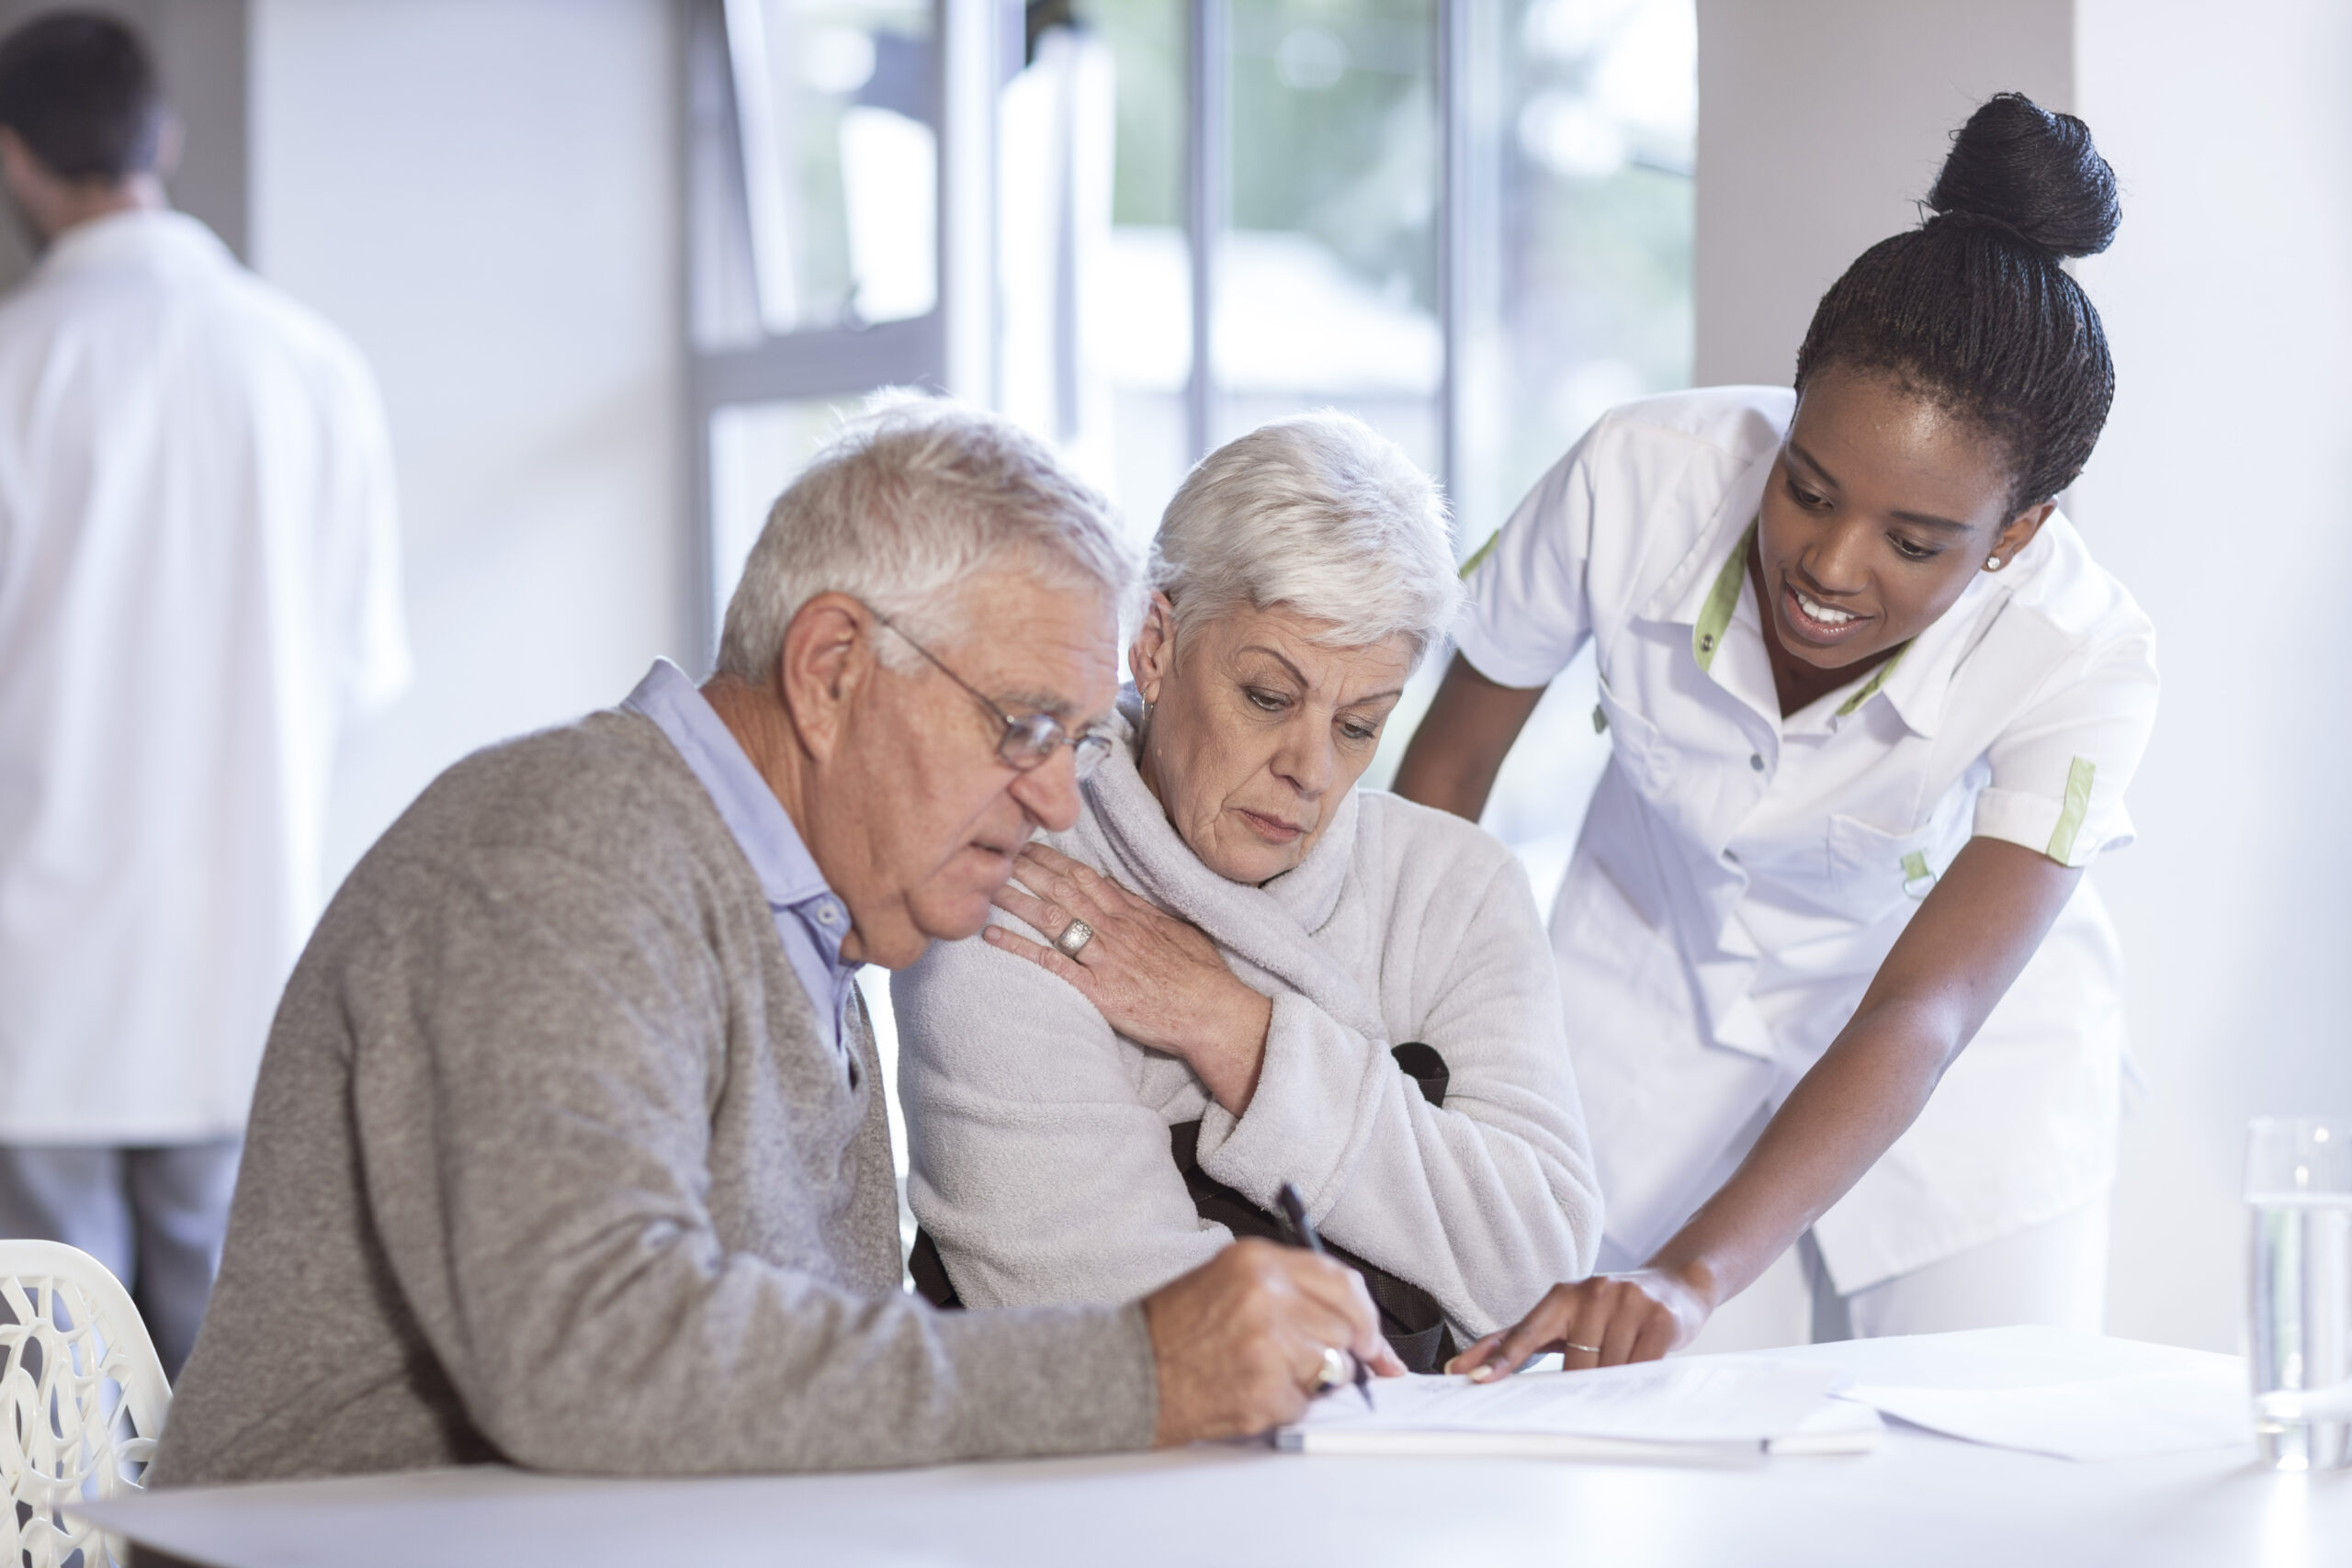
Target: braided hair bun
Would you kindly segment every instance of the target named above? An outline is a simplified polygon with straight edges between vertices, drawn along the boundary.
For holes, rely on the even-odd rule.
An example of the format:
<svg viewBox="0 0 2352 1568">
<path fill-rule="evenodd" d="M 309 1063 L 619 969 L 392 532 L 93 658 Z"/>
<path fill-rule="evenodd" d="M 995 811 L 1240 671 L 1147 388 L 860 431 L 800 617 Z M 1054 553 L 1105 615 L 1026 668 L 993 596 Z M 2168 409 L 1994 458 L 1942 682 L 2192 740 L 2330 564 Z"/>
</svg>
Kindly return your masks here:
<svg viewBox="0 0 2352 1568">
<path fill-rule="evenodd" d="M 1996 223 L 2025 242 L 2062 258 L 2100 254 L 2110 244 L 2121 219 L 2113 170 L 2094 147 L 2088 127 L 2076 117 L 2045 111 L 2019 94 L 2000 94 L 1981 106 L 1954 137 L 1953 145 L 1926 204 L 1941 218 Z"/>
<path fill-rule="evenodd" d="M 2115 177 L 2080 118 L 2044 110 L 2019 94 L 2001 94 L 1980 107 L 1961 130 L 1925 205 L 1933 214 L 1917 230 L 1890 238 L 1864 252 L 1822 299 L 1798 355 L 1796 389 L 1833 365 L 1886 373 L 1969 420 L 2002 447 L 2012 475 L 2012 511 L 2052 498 L 2079 475 L 2102 429 L 2114 392 L 2113 365 L 2097 310 L 2061 262 L 2106 250 L 2120 221 Z"/>
</svg>

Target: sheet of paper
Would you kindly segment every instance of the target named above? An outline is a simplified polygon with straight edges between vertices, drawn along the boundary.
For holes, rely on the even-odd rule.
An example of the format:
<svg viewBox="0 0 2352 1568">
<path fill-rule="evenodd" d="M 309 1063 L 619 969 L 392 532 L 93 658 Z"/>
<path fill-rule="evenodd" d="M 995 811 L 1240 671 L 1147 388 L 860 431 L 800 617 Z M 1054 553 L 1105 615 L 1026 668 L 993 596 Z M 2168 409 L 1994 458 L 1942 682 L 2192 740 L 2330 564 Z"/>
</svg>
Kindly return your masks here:
<svg viewBox="0 0 2352 1568">
<path fill-rule="evenodd" d="M 1929 1429 L 1976 1442 L 2086 1461 L 2138 1457 L 2248 1443 L 2252 1436 L 2249 1397 L 2241 1370 L 2217 1357 L 2215 1366 L 2135 1373 L 2030 1387 L 1986 1388 L 1855 1386 L 1840 1391 L 1843 1397 Z"/>
<path fill-rule="evenodd" d="M 1672 1360 L 1574 1372 L 1524 1373 L 1477 1385 L 1462 1377 L 1421 1376 L 1374 1382 L 1377 1409 L 1368 1413 L 1351 1390 L 1318 1400 L 1300 1425 L 1301 1430 L 1552 1434 L 1666 1442 L 1761 1442 L 1794 1429 L 1815 1415 L 1839 1378 L 1835 1369 L 1760 1359 L 1696 1363 Z"/>
</svg>

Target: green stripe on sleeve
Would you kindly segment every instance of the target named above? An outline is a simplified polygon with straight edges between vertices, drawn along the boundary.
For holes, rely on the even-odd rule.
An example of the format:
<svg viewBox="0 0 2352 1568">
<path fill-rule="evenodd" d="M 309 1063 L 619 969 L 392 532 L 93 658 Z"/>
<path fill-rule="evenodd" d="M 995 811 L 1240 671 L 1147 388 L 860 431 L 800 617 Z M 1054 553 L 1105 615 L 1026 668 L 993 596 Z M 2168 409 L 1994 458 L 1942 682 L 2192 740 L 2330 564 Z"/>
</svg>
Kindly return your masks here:
<svg viewBox="0 0 2352 1568">
<path fill-rule="evenodd" d="M 2087 813 L 2096 769 L 2091 760 L 2077 756 L 2073 759 L 2068 776 L 2063 808 L 2045 852 L 2048 857 L 2063 864 L 2071 864 L 2075 838 Z"/>
<path fill-rule="evenodd" d="M 1487 559 L 1495 548 L 1499 539 L 1501 530 L 1498 528 L 1459 568 L 1459 577 L 1466 581 Z"/>
</svg>

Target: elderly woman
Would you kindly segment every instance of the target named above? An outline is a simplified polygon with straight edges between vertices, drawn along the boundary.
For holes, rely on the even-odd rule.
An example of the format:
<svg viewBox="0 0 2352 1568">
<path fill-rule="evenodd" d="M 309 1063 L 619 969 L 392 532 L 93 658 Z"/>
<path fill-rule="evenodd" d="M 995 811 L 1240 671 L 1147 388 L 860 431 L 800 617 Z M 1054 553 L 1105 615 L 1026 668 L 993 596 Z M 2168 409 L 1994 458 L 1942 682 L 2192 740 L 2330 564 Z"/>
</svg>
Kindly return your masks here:
<svg viewBox="0 0 2352 1568">
<path fill-rule="evenodd" d="M 1450 622 L 1461 595 L 1435 488 L 1396 447 L 1353 419 L 1328 412 L 1263 426 L 1205 458 L 1170 504 L 1152 554 L 1152 597 L 1128 658 L 1134 678 L 1075 828 L 1028 847 L 983 939 L 940 946 L 893 982 L 919 1241 L 915 1277 L 928 1295 L 973 1306 L 1125 1301 L 1198 1266 L 1238 1233 L 1271 1234 L 1281 1187 L 1295 1182 L 1325 1240 L 1363 1272 L 1400 1357 L 1420 1370 L 1527 1310 L 1555 1279 L 1589 1271 L 1601 1210 L 1563 1032 L 1553 963 L 1525 874 L 1505 848 L 1461 819 L 1356 785 L 1416 664 Z"/>
</svg>

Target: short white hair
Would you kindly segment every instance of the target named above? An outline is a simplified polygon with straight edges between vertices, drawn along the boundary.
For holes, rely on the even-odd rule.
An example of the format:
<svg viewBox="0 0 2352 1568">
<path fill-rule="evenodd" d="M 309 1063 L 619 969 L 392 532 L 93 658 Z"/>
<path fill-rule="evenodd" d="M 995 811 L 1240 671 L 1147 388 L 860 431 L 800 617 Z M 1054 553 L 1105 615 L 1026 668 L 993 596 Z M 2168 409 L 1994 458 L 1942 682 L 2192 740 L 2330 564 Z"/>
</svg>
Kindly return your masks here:
<svg viewBox="0 0 2352 1568">
<path fill-rule="evenodd" d="M 1106 500 L 1065 468 L 1044 443 L 1003 418 L 944 400 L 897 393 L 877 398 L 863 416 L 847 423 L 776 501 L 752 550 L 725 616 L 717 668 L 738 680 L 762 685 L 773 679 L 788 626 L 810 598 L 829 591 L 853 595 L 925 644 L 960 642 L 969 630 L 958 615 L 958 592 L 974 575 L 1014 570 L 1067 592 L 1097 593 L 1115 616 L 1126 609 L 1137 570 Z M 893 669 L 913 669 L 922 658 L 900 638 L 879 638 L 876 656 Z"/>
<path fill-rule="evenodd" d="M 1222 446 L 1196 465 L 1167 508 L 1150 553 L 1149 585 L 1171 600 L 1179 635 L 1245 604 L 1261 609 L 1278 605 L 1336 627 L 1328 639 L 1336 646 L 1366 646 L 1404 635 L 1419 659 L 1449 629 L 1464 594 L 1454 565 L 1446 507 L 1435 483 L 1394 444 L 1352 416 L 1328 410 L 1270 423 Z"/>
</svg>

